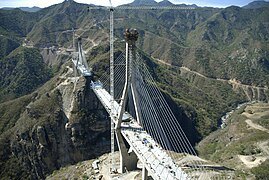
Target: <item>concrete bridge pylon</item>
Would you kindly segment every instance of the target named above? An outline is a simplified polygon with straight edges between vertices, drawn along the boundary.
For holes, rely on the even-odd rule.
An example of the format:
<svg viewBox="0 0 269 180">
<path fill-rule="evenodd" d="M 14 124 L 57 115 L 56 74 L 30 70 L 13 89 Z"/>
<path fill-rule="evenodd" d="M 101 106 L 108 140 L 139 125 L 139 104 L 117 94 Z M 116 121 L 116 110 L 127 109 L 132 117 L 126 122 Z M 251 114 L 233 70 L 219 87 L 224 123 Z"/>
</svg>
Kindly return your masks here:
<svg viewBox="0 0 269 180">
<path fill-rule="evenodd" d="M 126 51 L 125 78 L 125 82 L 123 91 L 120 102 L 120 107 L 118 112 L 117 117 L 115 128 L 115 131 L 117 143 L 119 148 L 120 156 L 120 167 L 119 172 L 124 173 L 127 169 L 128 171 L 135 170 L 137 167 L 138 158 L 137 156 L 127 144 L 122 136 L 121 131 L 121 126 L 123 115 L 124 114 L 126 110 L 125 109 L 127 101 L 128 93 L 131 89 L 132 69 L 132 62 L 134 57 L 135 59 L 135 42 L 136 42 L 138 38 L 138 34 L 137 30 L 133 29 L 126 29 L 126 30 L 124 34 L 126 42 Z M 131 91 L 134 92 L 134 90 Z"/>
</svg>

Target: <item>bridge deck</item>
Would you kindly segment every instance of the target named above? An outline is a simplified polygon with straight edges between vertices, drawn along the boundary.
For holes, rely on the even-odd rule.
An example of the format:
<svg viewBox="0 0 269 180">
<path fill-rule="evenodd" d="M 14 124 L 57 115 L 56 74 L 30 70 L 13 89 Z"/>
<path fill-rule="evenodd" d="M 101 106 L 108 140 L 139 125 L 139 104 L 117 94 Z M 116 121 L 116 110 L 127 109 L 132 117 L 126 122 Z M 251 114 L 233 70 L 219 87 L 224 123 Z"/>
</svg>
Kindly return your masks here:
<svg viewBox="0 0 269 180">
<path fill-rule="evenodd" d="M 129 120 L 129 122 L 123 122 L 121 126 L 121 133 L 140 160 L 145 166 L 149 172 L 150 175 L 155 179 L 164 179 L 168 180 L 181 179 L 189 179 L 187 174 L 177 165 L 173 161 L 168 155 L 165 150 L 162 149 L 147 132 L 143 130 L 143 129 L 134 119 L 127 111 L 124 115 L 123 120 Z M 95 93 L 109 114 L 111 111 L 111 97 L 109 93 L 103 88 L 101 83 L 96 83 L 92 83 L 92 88 Z M 113 114 L 117 114 L 117 110 L 119 109 L 119 104 L 114 100 L 113 110 L 115 113 Z"/>
<path fill-rule="evenodd" d="M 72 59 L 72 61 L 75 66 L 80 72 L 84 77 L 91 76 L 92 76 L 92 75 L 91 71 L 86 68 L 80 61 L 76 59 Z"/>
<path fill-rule="evenodd" d="M 131 123 L 123 123 L 122 126 L 122 130 L 121 132 L 124 137 L 130 145 L 139 158 L 145 165 L 147 169 L 153 177 L 156 177 L 153 179 L 165 179 L 169 180 L 176 179 L 188 179 L 188 178 L 187 174 L 178 167 L 168 155 L 154 140 L 150 135 L 139 126 L 140 127 L 136 127 L 139 125 L 134 121 L 129 122 Z"/>
</svg>

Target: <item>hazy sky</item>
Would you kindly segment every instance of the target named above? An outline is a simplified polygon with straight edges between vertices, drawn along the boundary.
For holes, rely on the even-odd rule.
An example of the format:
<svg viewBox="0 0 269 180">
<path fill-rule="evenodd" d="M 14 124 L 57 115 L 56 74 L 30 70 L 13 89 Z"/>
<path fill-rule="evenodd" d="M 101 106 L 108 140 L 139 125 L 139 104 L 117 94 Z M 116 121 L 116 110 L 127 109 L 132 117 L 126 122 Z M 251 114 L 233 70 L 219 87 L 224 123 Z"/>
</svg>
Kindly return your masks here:
<svg viewBox="0 0 269 180">
<path fill-rule="evenodd" d="M 232 5 L 243 6 L 248 4 L 248 3 L 254 1 L 252 0 L 169 0 L 172 2 L 176 4 L 182 4 L 180 3 L 191 4 L 196 4 L 200 6 L 207 6 L 222 7 L 226 7 Z M 46 7 L 55 4 L 63 2 L 63 0 L 0 0 L 0 7 L 31 7 L 35 6 L 42 7 Z M 90 4 L 94 4 L 98 5 L 109 6 L 109 0 L 75 0 L 76 2 Z M 115 6 L 132 2 L 134 0 L 112 0 L 113 7 L 114 6 Z M 158 2 L 162 0 L 156 0 Z"/>
</svg>

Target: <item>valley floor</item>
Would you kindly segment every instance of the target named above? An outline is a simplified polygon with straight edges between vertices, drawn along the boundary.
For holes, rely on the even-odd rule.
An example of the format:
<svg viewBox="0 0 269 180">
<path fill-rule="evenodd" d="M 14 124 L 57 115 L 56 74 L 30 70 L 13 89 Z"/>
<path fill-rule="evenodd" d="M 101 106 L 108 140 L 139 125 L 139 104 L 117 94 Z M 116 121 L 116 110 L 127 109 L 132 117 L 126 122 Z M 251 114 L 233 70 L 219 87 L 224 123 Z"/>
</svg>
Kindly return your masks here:
<svg viewBox="0 0 269 180">
<path fill-rule="evenodd" d="M 252 173 L 254 168 L 259 168 L 264 166 L 263 164 L 269 161 L 269 103 L 255 103 L 246 105 L 235 111 L 228 119 L 227 125 L 224 129 L 220 129 L 210 135 L 200 142 L 197 148 L 201 156 L 207 159 L 209 159 L 215 162 L 221 162 L 225 165 L 236 170 L 238 179 L 256 179 Z"/>
</svg>

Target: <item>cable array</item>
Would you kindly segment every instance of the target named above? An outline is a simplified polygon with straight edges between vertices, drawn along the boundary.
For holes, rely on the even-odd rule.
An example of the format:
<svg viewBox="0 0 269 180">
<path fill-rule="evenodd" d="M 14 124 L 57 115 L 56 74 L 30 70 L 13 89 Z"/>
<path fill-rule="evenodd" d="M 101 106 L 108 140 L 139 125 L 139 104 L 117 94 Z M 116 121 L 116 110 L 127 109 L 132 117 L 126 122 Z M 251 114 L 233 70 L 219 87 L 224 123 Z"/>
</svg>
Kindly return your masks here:
<svg viewBox="0 0 269 180">
<path fill-rule="evenodd" d="M 118 103 L 121 97 L 125 81 L 125 57 L 123 53 L 118 56 L 118 57 L 114 62 L 114 98 Z M 108 67 L 105 72 L 99 79 L 99 81 L 102 83 L 104 90 L 105 88 L 108 93 L 110 90 L 110 71 L 109 67 Z"/>
<path fill-rule="evenodd" d="M 212 177 L 213 170 L 210 174 L 209 169 L 204 168 L 204 162 L 198 158 L 196 153 L 180 125 L 179 120 L 175 117 L 173 113 L 150 73 L 145 62 L 141 57 L 139 53 L 136 53 L 132 61 L 131 84 L 128 90 L 128 101 L 126 109 L 135 119 L 139 119 L 141 125 L 146 132 L 156 141 L 178 166 L 182 167 L 187 174 L 188 172 L 190 179 L 198 179 L 202 173 L 205 179 L 210 179 L 209 173 Z M 114 88 L 115 101 L 119 102 L 124 88 L 126 73 L 125 55 L 121 54 L 114 62 Z M 102 82 L 104 88 L 109 92 L 109 71 L 101 76 L 99 80 Z M 214 178 L 221 179 L 221 177 L 214 176 Z"/>
<path fill-rule="evenodd" d="M 139 111 L 140 112 L 138 115 L 143 127 L 154 139 L 169 155 L 176 163 L 180 158 L 185 157 L 192 155 L 196 156 L 196 153 L 188 140 L 179 123 L 179 122 L 173 114 L 169 106 L 165 100 L 164 97 L 158 88 L 148 69 L 140 55 L 137 52 L 136 58 L 133 62 L 133 74 L 132 83 L 137 91 L 137 100 Z M 191 158 L 188 160 L 188 164 L 183 164 L 189 166 L 194 171 L 200 171 L 202 166 L 200 161 L 196 161 Z"/>
</svg>

